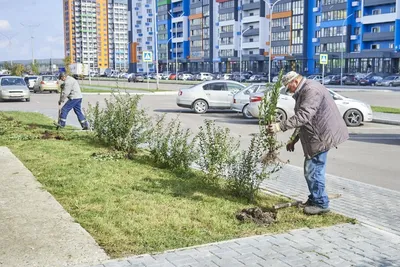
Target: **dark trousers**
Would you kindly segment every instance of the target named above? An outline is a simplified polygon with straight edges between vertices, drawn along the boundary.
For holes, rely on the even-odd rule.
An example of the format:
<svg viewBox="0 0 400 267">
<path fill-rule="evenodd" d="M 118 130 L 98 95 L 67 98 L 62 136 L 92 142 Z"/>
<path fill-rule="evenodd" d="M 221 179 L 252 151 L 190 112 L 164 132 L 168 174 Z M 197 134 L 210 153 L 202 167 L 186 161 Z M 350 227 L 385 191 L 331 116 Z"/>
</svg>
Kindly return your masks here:
<svg viewBox="0 0 400 267">
<path fill-rule="evenodd" d="M 59 124 L 61 127 L 65 127 L 66 123 L 67 116 L 71 109 L 73 109 L 83 129 L 84 128 L 88 127 L 88 125 L 85 117 L 82 111 L 81 105 L 82 103 L 82 98 L 78 99 L 71 99 L 66 102 L 62 108 L 59 120 Z"/>
</svg>

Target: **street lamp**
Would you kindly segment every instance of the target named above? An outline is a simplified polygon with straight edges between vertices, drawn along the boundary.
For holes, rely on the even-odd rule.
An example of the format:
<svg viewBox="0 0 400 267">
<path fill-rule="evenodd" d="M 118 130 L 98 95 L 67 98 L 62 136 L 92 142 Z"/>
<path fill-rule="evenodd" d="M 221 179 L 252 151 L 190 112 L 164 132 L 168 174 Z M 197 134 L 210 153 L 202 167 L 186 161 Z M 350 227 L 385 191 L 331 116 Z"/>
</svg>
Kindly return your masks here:
<svg viewBox="0 0 400 267">
<path fill-rule="evenodd" d="M 242 49 L 243 45 L 243 34 L 247 31 L 251 29 L 252 28 L 249 28 L 245 29 L 242 33 L 241 31 L 240 40 L 240 57 L 239 62 L 240 60 L 239 65 L 240 63 L 239 70 L 239 79 L 241 82 L 242 66 L 242 53 L 243 47 Z"/>
<path fill-rule="evenodd" d="M 168 72 L 169 74 L 169 65 L 168 67 L 169 63 L 168 61 L 169 59 L 169 46 L 168 46 L 170 41 L 174 38 L 172 37 L 168 39 L 166 46 L 166 53 L 167 51 L 166 55 L 167 69 L 167 77 L 169 77 Z"/>
<path fill-rule="evenodd" d="M 153 1 L 154 7 L 153 5 L 154 17 L 154 29 L 155 35 L 154 33 L 155 39 L 154 37 L 155 47 L 155 59 L 156 77 L 156 88 L 158 91 L 159 87 L 159 83 L 158 60 L 158 35 L 157 14 L 157 7 L 156 2 L 155 0 Z"/>
<path fill-rule="evenodd" d="M 270 14 L 269 19 L 270 17 L 269 26 L 269 67 L 268 65 L 269 73 L 269 79 L 268 77 L 269 83 L 271 83 L 271 64 L 272 56 L 271 58 L 272 52 L 272 18 L 273 10 L 274 6 L 282 0 L 278 0 L 273 3 L 272 5 L 265 0 L 264 1 L 267 6 L 268 4 Z"/>
<path fill-rule="evenodd" d="M 178 55 L 177 42 L 178 44 L 177 39 L 177 30 L 178 22 L 176 22 L 175 33 L 175 50 L 176 64 L 175 62 L 176 66 L 175 65 L 176 72 L 176 76 L 175 78 L 177 82 L 178 79 Z M 171 17 L 173 20 L 174 16 L 169 12 L 172 11 L 171 9 L 168 13 Z M 184 12 L 183 11 L 179 17 L 178 15 L 178 18 L 183 16 L 184 14 Z M 171 25 L 173 25 L 172 21 L 171 19 Z M 171 31 L 172 33 L 172 30 Z"/>
<path fill-rule="evenodd" d="M 344 50 L 342 47 L 341 52 L 341 76 L 340 74 L 341 79 L 340 82 L 342 86 L 343 84 L 343 71 L 344 51 L 342 50 Z M 352 16 L 355 13 L 351 13 L 349 16 L 348 15 L 344 21 L 343 20 L 342 27 L 342 33 L 341 44 L 343 47 L 344 41 L 344 30 L 343 32 L 344 25 L 348 18 Z M 346 36 L 347 34 L 347 29 L 346 31 Z"/>
</svg>

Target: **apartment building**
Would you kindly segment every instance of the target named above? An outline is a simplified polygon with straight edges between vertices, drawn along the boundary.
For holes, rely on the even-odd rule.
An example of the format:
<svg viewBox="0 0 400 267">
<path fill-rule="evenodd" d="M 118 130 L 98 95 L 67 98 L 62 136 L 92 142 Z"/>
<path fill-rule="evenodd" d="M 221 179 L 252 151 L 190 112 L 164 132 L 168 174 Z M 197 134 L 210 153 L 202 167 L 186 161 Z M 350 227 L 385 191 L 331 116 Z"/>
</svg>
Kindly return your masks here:
<svg viewBox="0 0 400 267">
<path fill-rule="evenodd" d="M 395 0 L 356 0 L 352 1 L 338 0 L 323 0 L 319 1 L 310 1 L 309 13 L 311 14 L 309 20 L 316 23 L 309 23 L 309 31 L 315 34 L 309 36 L 309 40 L 312 44 L 307 51 L 307 56 L 311 59 L 308 65 L 310 73 L 322 72 L 319 63 L 319 54 L 324 53 L 329 55 L 329 61 L 326 67 L 327 72 L 332 73 L 340 73 L 342 66 L 344 72 L 364 72 L 393 73 L 399 71 L 399 62 L 400 38 L 399 34 L 400 2 Z"/>
<path fill-rule="evenodd" d="M 239 21 L 239 0 L 215 0 L 218 4 L 218 18 L 216 24 L 218 27 L 218 42 L 217 46 L 218 50 L 218 58 L 214 59 L 214 62 L 218 62 L 217 71 L 222 72 L 230 72 L 239 70 L 239 64 L 240 34 L 241 29 Z"/>
<path fill-rule="evenodd" d="M 108 25 L 109 47 L 109 67 L 116 70 L 123 71 L 128 71 L 128 5 L 127 0 L 108 0 Z"/>
<path fill-rule="evenodd" d="M 217 26 L 215 24 L 215 19 L 217 14 L 217 2 L 210 0 L 191 0 L 189 20 L 190 30 L 190 44 L 189 69 L 196 72 L 201 71 L 212 72 L 214 68 L 213 65 L 213 60 L 214 56 L 217 52 L 218 32 Z"/>
<path fill-rule="evenodd" d="M 130 52 L 129 67 L 129 72 L 155 72 L 155 64 L 152 63 L 155 61 L 155 45 L 156 41 L 155 17 L 156 12 L 155 9 L 155 0 L 128 0 L 128 8 L 130 15 L 130 20 L 128 28 L 128 36 Z M 143 51 L 153 51 L 153 62 L 149 63 L 143 62 Z"/>
<path fill-rule="evenodd" d="M 157 3 L 157 33 L 158 51 L 159 67 L 161 72 L 165 71 L 166 72 L 170 73 L 173 69 L 171 65 L 171 59 L 172 59 L 170 55 L 172 47 L 171 46 L 172 33 L 171 32 L 171 22 L 169 13 L 171 9 L 171 0 L 158 0 Z"/>
<path fill-rule="evenodd" d="M 127 5 L 126 0 L 63 0 L 64 20 L 65 56 L 71 56 L 71 63 L 81 63 L 88 64 L 91 70 L 98 70 L 101 72 L 108 68 L 120 70 L 126 70 L 128 53 L 127 48 Z"/>
<path fill-rule="evenodd" d="M 241 30 L 242 34 L 241 47 L 240 51 L 242 52 L 242 70 L 250 70 L 256 72 L 263 72 L 267 67 L 266 56 L 268 55 L 267 51 L 269 50 L 269 21 L 266 17 L 266 6 L 263 0 L 258 1 L 256 0 L 241 0 L 240 10 Z"/>
<path fill-rule="evenodd" d="M 167 13 L 170 17 L 171 21 L 171 34 L 172 38 L 171 43 L 170 57 L 172 62 L 172 66 L 175 71 L 181 71 L 188 70 L 188 66 L 190 54 L 189 33 L 189 20 L 191 1 L 193 2 L 195 0 L 171 0 L 171 10 Z"/>
</svg>

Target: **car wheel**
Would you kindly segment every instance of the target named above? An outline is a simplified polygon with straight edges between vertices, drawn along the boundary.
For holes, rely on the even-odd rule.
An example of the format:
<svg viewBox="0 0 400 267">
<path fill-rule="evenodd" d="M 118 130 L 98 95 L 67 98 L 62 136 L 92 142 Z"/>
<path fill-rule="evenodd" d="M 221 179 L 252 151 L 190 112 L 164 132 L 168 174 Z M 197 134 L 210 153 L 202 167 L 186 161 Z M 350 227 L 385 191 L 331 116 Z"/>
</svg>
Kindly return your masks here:
<svg viewBox="0 0 400 267">
<path fill-rule="evenodd" d="M 244 118 L 248 119 L 252 119 L 253 117 L 249 111 L 248 109 L 248 105 L 249 104 L 245 105 L 242 111 L 242 114 Z"/>
<path fill-rule="evenodd" d="M 202 100 L 196 100 L 193 105 L 193 109 L 195 113 L 200 114 L 206 113 L 206 112 L 208 109 L 208 105 L 206 101 Z"/>
<path fill-rule="evenodd" d="M 281 110 L 283 109 L 278 108 L 276 111 L 276 122 L 286 121 L 285 120 L 287 119 L 287 115 L 286 115 L 285 111 Z"/>
<path fill-rule="evenodd" d="M 351 127 L 355 127 L 360 125 L 362 121 L 362 115 L 360 111 L 356 109 L 349 109 L 344 115 L 344 119 L 347 126 Z"/>
<path fill-rule="evenodd" d="M 30 102 L 30 98 L 27 98 L 26 97 L 25 102 Z"/>
<path fill-rule="evenodd" d="M 389 83 L 389 87 L 393 87 L 393 83 Z"/>
</svg>

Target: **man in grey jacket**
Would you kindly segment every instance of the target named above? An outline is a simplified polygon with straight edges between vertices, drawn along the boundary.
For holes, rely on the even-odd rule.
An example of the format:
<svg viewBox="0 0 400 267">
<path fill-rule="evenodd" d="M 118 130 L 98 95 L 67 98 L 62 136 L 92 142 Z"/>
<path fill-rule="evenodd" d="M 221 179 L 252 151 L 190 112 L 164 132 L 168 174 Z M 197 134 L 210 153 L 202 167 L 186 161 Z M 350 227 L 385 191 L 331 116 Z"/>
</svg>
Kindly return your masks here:
<svg viewBox="0 0 400 267">
<path fill-rule="evenodd" d="M 71 109 L 74 109 L 75 114 L 76 114 L 81 125 L 83 130 L 88 130 L 88 124 L 84 115 L 81 108 L 82 100 L 82 95 L 80 87 L 78 81 L 72 77 L 68 76 L 64 73 L 60 73 L 59 79 L 64 82 L 63 87 L 58 104 L 61 105 L 67 98 L 68 100 L 64 105 L 59 116 L 59 120 L 56 128 L 65 127 L 66 123 L 67 116 Z"/>
<path fill-rule="evenodd" d="M 301 140 L 305 158 L 304 165 L 304 173 L 310 193 L 303 212 L 310 215 L 321 214 L 329 211 L 329 200 L 325 188 L 325 177 L 327 154 L 330 149 L 337 146 L 349 138 L 348 130 L 330 93 L 323 85 L 316 81 L 312 80 L 308 80 L 297 73 L 292 71 L 286 74 L 282 79 L 282 83 L 293 96 L 296 101 L 295 108 L 295 115 L 285 121 L 267 126 L 270 132 L 274 132 L 285 131 L 291 129 L 296 129 L 286 146 L 288 151 L 294 151 L 294 147 L 298 140 Z"/>
</svg>

